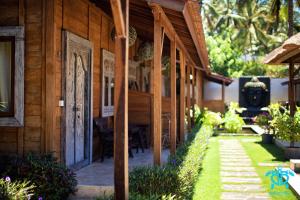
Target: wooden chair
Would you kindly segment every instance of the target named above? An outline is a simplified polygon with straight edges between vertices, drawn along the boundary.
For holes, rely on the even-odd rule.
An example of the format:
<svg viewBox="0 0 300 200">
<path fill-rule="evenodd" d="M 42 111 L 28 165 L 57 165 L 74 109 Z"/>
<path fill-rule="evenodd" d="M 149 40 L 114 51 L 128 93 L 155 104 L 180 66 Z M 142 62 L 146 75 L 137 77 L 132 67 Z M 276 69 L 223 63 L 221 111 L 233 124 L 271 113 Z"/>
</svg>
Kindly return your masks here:
<svg viewBox="0 0 300 200">
<path fill-rule="evenodd" d="M 104 160 L 104 156 L 108 156 L 109 157 L 113 156 L 113 151 L 114 139 L 113 141 L 114 134 L 113 129 L 108 127 L 108 118 L 101 118 L 97 117 L 99 118 L 94 118 L 93 122 L 94 126 L 95 131 L 96 130 L 100 137 L 100 152 L 101 162 L 105 161 Z"/>
</svg>

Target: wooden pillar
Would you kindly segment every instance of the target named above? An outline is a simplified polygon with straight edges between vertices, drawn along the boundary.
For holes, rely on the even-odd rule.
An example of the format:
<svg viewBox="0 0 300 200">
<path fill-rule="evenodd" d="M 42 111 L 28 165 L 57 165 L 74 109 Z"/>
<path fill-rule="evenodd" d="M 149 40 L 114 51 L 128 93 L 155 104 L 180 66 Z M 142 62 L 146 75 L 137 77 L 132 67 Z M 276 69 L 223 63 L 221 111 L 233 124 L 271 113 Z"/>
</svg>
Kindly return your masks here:
<svg viewBox="0 0 300 200">
<path fill-rule="evenodd" d="M 203 72 L 201 71 L 199 71 L 199 76 L 198 74 L 199 79 L 198 96 L 199 103 L 198 104 L 201 109 L 203 108 Z"/>
<path fill-rule="evenodd" d="M 195 70 L 196 69 L 192 68 L 192 78 L 193 76 L 192 81 L 192 103 L 191 101 L 192 105 L 192 114 L 191 125 L 194 126 L 195 116 Z"/>
<path fill-rule="evenodd" d="M 162 77 L 161 66 L 162 42 L 162 34 L 161 17 L 159 12 L 155 9 L 153 10 L 154 18 L 154 65 L 153 74 L 155 78 L 155 80 L 153 83 L 153 108 L 152 106 L 153 112 L 153 128 L 154 138 L 153 142 L 154 160 L 154 164 L 156 165 L 160 165 L 161 161 L 161 144 L 162 126 L 161 121 L 162 123 L 161 117 L 162 119 L 161 103 L 162 99 L 161 82 Z"/>
<path fill-rule="evenodd" d="M 190 67 L 191 66 L 187 65 L 187 73 L 186 77 L 187 87 L 187 98 L 186 96 L 187 100 L 186 105 L 187 109 L 186 112 L 187 116 L 188 128 L 189 133 L 191 130 L 191 118 L 190 114 L 191 102 L 191 96 L 190 92 L 191 94 L 190 88 L 191 90 L 190 85 L 191 82 L 190 77 Z"/>
<path fill-rule="evenodd" d="M 225 83 L 226 82 L 222 81 L 222 98 L 223 108 L 223 112 L 225 112 Z"/>
<path fill-rule="evenodd" d="M 181 144 L 184 142 L 185 138 L 185 102 L 185 66 L 185 57 L 181 49 L 180 52 L 180 115 L 179 120 L 180 118 L 180 142 Z"/>
<path fill-rule="evenodd" d="M 115 199 L 126 200 L 128 199 L 128 32 L 129 0 L 110 0 L 111 4 L 115 27 L 116 25 L 115 52 L 115 79 L 114 102 L 114 173 Z"/>
<path fill-rule="evenodd" d="M 175 154 L 176 148 L 176 135 L 177 131 L 176 124 L 177 126 L 176 117 L 176 94 L 176 45 L 175 41 L 171 41 L 171 51 L 170 49 L 171 55 L 170 54 L 171 63 L 171 71 L 170 75 L 171 83 L 171 121 L 170 140 L 170 150 L 171 154 Z"/>
<path fill-rule="evenodd" d="M 294 116 L 296 110 L 295 97 L 295 93 L 294 76 L 294 63 L 290 63 L 289 68 L 289 95 L 288 93 L 289 97 L 290 113 L 291 116 Z"/>
</svg>

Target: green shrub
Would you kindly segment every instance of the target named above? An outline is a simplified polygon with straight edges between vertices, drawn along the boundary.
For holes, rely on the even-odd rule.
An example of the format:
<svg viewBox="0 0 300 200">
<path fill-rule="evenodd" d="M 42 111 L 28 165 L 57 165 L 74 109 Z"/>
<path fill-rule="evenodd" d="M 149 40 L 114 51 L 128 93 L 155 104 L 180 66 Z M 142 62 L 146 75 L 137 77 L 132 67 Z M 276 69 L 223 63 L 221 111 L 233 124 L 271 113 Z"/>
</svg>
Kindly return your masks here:
<svg viewBox="0 0 300 200">
<path fill-rule="evenodd" d="M 233 103 L 230 103 L 228 110 L 225 114 L 224 119 L 224 123 L 225 123 L 224 127 L 227 132 L 232 133 L 238 133 L 242 131 L 242 128 L 245 124 L 244 120 L 236 113 L 241 113 L 243 109 L 244 108 L 240 108 L 237 103 L 231 102 Z"/>
<path fill-rule="evenodd" d="M 143 194 L 141 195 L 150 194 L 154 194 L 161 195 L 168 194 L 174 192 L 174 189 L 177 190 L 176 188 L 180 187 L 180 183 L 175 170 L 171 167 L 167 166 L 158 167 L 160 166 L 145 166 L 143 167 L 137 167 L 131 172 L 129 177 L 130 183 L 130 191 L 134 191 L 134 193 Z"/>
<path fill-rule="evenodd" d="M 5 178 L 0 179 L 0 199 L 5 200 L 25 200 L 30 199 L 30 198 L 33 194 L 33 189 L 36 187 L 28 181 L 18 181 L 12 182 L 10 178 L 9 177 L 5 177 Z"/>
<path fill-rule="evenodd" d="M 244 120 L 237 114 L 233 112 L 229 111 L 225 114 L 224 121 L 225 123 L 224 128 L 225 128 L 227 132 L 232 133 L 238 133 L 242 131 L 242 128 L 245 124 Z"/>
<path fill-rule="evenodd" d="M 167 164 L 161 167 L 157 166 L 139 167 L 135 168 L 130 174 L 129 179 L 129 186 L 130 194 L 138 194 L 147 199 L 161 199 L 165 200 L 178 199 L 191 199 L 193 194 L 193 188 L 201 169 L 201 165 L 205 150 L 207 146 L 208 139 L 213 133 L 213 127 L 211 121 L 207 122 L 208 118 L 203 119 L 203 124 L 200 130 L 194 129 L 192 133 L 190 133 L 186 142 L 178 147 L 175 155 L 169 157 Z"/>
<path fill-rule="evenodd" d="M 299 107 L 293 118 L 290 114 L 288 110 L 285 110 L 284 113 L 279 114 L 272 120 L 272 124 L 274 127 L 276 131 L 275 132 L 275 137 L 283 140 L 290 141 L 290 146 L 293 147 L 295 142 L 300 140 L 300 112 Z"/>
<path fill-rule="evenodd" d="M 216 112 L 209 111 L 206 109 L 205 108 L 203 120 L 203 124 L 208 125 L 215 127 L 221 125 L 223 121 L 220 113 L 216 113 Z"/>
<path fill-rule="evenodd" d="M 62 164 L 57 162 L 54 157 L 50 154 L 38 156 L 36 155 L 30 154 L 23 158 L 8 159 L 9 161 L 6 165 L 5 169 L 6 169 L 5 173 L 17 180 L 23 181 L 28 180 L 36 186 L 34 189 L 34 198 L 42 197 L 43 199 L 56 200 L 66 199 L 70 194 L 75 192 L 75 188 L 77 184 L 75 177 L 75 173 Z"/>
</svg>

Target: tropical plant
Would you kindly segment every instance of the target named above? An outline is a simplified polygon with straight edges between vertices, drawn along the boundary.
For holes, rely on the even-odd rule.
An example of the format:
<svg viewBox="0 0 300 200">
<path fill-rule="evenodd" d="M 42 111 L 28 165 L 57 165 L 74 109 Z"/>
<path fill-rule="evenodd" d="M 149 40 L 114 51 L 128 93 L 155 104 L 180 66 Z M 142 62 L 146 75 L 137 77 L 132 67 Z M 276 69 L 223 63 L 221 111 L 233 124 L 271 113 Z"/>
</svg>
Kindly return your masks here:
<svg viewBox="0 0 300 200">
<path fill-rule="evenodd" d="M 70 194 L 75 192 L 76 190 L 77 181 L 75 177 L 75 173 L 62 164 L 56 161 L 56 160 L 51 154 L 41 155 L 29 154 L 23 158 L 22 157 L 10 158 L 1 158 L 0 161 L 6 160 L 4 172 L 1 172 L 8 175 L 16 180 L 23 181 L 28 180 L 35 185 L 33 198 L 37 198 L 40 197 L 44 199 L 54 200 L 67 199 Z"/>
<path fill-rule="evenodd" d="M 210 126 L 215 127 L 221 124 L 222 124 L 223 120 L 222 121 L 221 113 L 218 113 L 210 111 L 206 109 L 205 108 L 203 120 L 203 125 L 206 125 Z"/>
<path fill-rule="evenodd" d="M 225 128 L 227 132 L 232 133 L 238 133 L 242 131 L 242 128 L 245 124 L 244 120 L 237 114 L 237 112 L 241 112 L 242 108 L 239 107 L 237 103 L 232 102 L 229 106 L 229 108 L 227 112 L 225 113 L 224 120 L 224 124 L 225 122 L 224 128 Z"/>
<path fill-rule="evenodd" d="M 35 186 L 28 181 L 13 181 L 7 176 L 8 177 L 2 178 L 0 180 L 0 199 L 7 200 L 28 200 L 33 194 Z"/>
</svg>

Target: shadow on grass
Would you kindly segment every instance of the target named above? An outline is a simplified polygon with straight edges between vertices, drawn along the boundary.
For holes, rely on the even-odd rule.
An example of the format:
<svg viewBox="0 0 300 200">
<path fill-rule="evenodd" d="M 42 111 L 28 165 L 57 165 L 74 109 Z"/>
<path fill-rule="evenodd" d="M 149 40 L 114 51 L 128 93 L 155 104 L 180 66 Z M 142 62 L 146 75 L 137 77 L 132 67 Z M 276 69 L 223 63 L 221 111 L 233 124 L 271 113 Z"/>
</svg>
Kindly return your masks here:
<svg viewBox="0 0 300 200">
<path fill-rule="evenodd" d="M 266 150 L 274 157 L 276 158 L 274 159 L 272 159 L 272 161 L 285 162 L 286 160 L 284 156 L 284 154 L 283 150 L 278 147 L 274 144 L 265 144 L 260 141 L 258 141 L 254 143 L 261 145 L 265 150 Z"/>
</svg>

